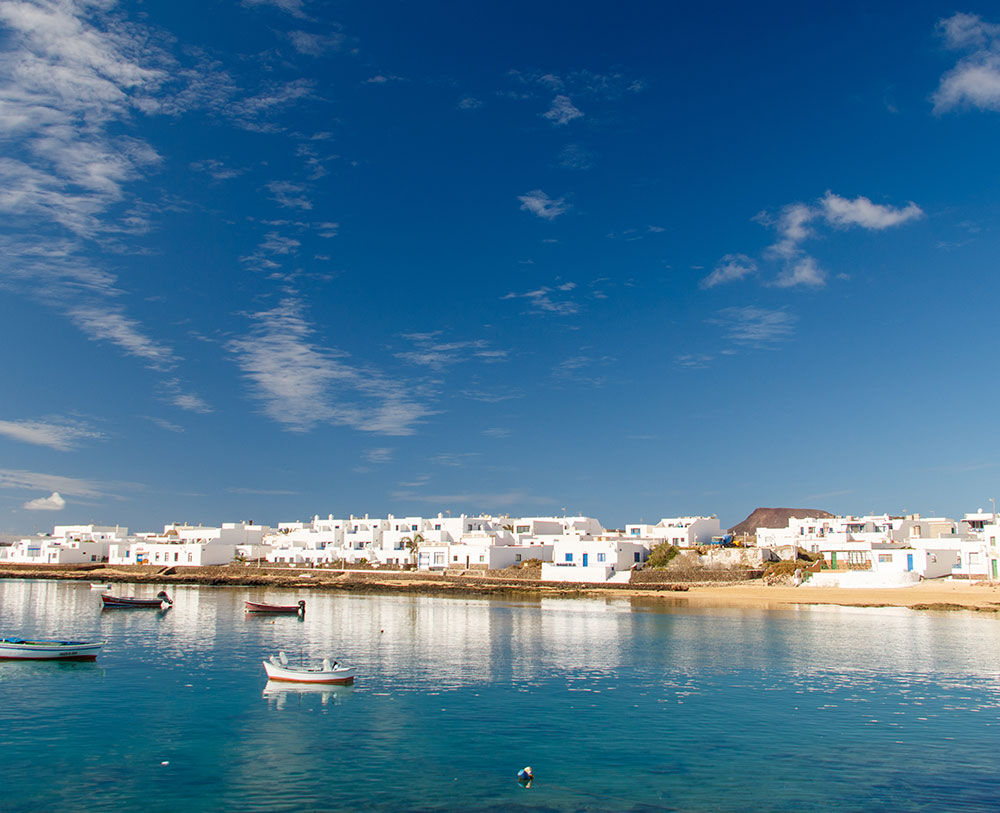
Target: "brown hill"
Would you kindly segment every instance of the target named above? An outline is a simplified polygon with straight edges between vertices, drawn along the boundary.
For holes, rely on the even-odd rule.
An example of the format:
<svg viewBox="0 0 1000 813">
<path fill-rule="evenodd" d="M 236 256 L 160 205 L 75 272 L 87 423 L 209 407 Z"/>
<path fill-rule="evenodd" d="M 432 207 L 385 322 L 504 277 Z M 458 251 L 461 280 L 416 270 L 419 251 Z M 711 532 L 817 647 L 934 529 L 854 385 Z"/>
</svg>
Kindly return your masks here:
<svg viewBox="0 0 1000 813">
<path fill-rule="evenodd" d="M 791 517 L 801 518 L 808 517 L 827 518 L 835 516 L 828 512 L 816 509 L 776 508 L 758 507 L 743 521 L 729 529 L 729 533 L 736 535 L 753 535 L 758 527 L 773 528 L 787 527 L 788 521 Z"/>
</svg>

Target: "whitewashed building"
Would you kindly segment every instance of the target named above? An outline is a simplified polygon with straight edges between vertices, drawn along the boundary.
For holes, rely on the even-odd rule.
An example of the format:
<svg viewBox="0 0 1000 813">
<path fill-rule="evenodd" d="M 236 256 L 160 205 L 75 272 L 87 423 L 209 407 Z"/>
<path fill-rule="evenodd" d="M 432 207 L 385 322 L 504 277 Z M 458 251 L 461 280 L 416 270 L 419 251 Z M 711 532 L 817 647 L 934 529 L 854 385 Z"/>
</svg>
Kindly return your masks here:
<svg viewBox="0 0 1000 813">
<path fill-rule="evenodd" d="M 612 581 L 628 581 L 632 569 L 643 564 L 648 559 L 649 549 L 647 544 L 624 537 L 598 537 L 583 539 L 564 539 L 553 544 L 552 561 L 543 563 L 541 577 L 543 581 L 605 582 Z"/>
<path fill-rule="evenodd" d="M 135 540 L 109 544 L 108 563 L 114 565 L 134 564 L 170 566 L 203 566 L 227 564 L 237 559 L 239 554 L 242 559 L 262 548 L 262 539 L 271 530 L 266 526 L 255 525 L 251 522 L 231 522 L 217 527 L 172 523 L 165 526 L 163 533 L 140 533 Z"/>
<path fill-rule="evenodd" d="M 690 516 L 687 517 L 664 518 L 654 525 L 646 524 L 626 524 L 625 535 L 630 538 L 649 540 L 655 545 L 663 542 L 681 547 L 692 547 L 711 543 L 713 537 L 721 535 L 722 531 L 718 517 Z"/>
</svg>

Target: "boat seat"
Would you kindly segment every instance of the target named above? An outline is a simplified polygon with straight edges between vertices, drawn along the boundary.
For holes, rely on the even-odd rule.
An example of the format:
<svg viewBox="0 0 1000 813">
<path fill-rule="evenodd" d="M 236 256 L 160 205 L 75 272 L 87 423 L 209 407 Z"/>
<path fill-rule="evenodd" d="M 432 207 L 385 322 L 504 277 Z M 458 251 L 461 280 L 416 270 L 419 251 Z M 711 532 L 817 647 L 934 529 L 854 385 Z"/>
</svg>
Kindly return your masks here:
<svg viewBox="0 0 1000 813">
<path fill-rule="evenodd" d="M 280 661 L 283 666 L 287 666 L 289 662 L 287 657 L 283 651 L 279 651 L 278 656 Z"/>
</svg>

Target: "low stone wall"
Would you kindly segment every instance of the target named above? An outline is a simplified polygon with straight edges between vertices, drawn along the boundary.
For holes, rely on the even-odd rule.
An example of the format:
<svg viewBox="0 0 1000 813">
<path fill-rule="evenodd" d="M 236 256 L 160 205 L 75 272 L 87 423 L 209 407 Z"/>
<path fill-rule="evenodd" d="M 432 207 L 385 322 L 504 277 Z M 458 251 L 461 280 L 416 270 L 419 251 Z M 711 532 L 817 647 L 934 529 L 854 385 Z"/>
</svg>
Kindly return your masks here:
<svg viewBox="0 0 1000 813">
<path fill-rule="evenodd" d="M 630 581 L 631 585 L 643 585 L 665 583 L 732 583 L 758 579 L 762 578 L 763 570 L 739 567 L 725 568 L 710 568 L 683 565 L 665 568 L 648 568 L 632 572 Z"/>
<path fill-rule="evenodd" d="M 323 569 L 259 568 L 255 565 L 232 564 L 228 565 L 198 567 L 128 566 L 74 568 L 70 566 L 0 566 L 0 578 L 56 579 L 154 584 L 167 587 L 172 584 L 198 584 L 220 586 L 249 586 L 290 588 L 304 590 L 430 595 L 476 595 L 480 596 L 529 594 L 572 597 L 586 595 L 598 591 L 686 591 L 686 586 L 668 582 L 633 585 L 627 583 L 613 584 L 590 584 L 570 582 L 542 582 L 537 579 L 486 576 L 447 576 L 438 572 L 394 572 L 379 570 L 334 571 Z"/>
</svg>

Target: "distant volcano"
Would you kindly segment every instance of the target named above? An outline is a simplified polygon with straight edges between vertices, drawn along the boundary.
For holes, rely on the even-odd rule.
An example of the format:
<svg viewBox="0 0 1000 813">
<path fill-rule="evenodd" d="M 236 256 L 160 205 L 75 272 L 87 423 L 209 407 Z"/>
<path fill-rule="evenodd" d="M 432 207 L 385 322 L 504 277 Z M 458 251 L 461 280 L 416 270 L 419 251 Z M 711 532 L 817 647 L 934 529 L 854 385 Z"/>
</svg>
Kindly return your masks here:
<svg viewBox="0 0 1000 813">
<path fill-rule="evenodd" d="M 798 508 L 772 508 L 758 507 L 743 521 L 729 529 L 729 533 L 736 535 L 750 535 L 755 534 L 758 527 L 773 528 L 780 528 L 787 527 L 789 519 L 793 517 L 800 518 L 810 517 L 823 518 L 829 518 L 835 515 L 822 510 Z"/>
</svg>

